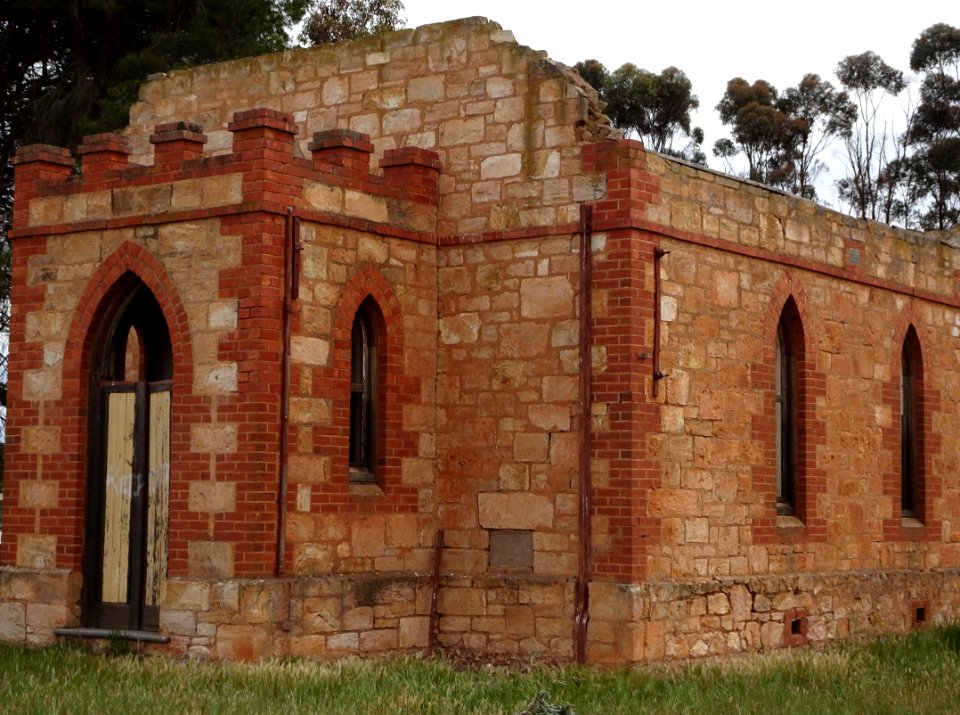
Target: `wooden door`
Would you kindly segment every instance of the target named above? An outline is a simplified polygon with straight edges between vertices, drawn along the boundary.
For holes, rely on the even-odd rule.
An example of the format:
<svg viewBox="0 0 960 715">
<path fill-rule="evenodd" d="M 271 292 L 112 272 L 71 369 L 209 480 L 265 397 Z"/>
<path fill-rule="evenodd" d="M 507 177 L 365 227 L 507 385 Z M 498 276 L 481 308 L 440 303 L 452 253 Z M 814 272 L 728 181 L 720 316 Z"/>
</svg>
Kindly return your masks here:
<svg viewBox="0 0 960 715">
<path fill-rule="evenodd" d="M 166 570 L 169 487 L 170 381 L 154 382 L 101 382 L 103 439 L 100 462 L 99 509 L 101 516 L 98 531 L 99 543 L 98 596 L 91 605 L 97 626 L 110 629 L 158 630 L 158 606 Z"/>
</svg>

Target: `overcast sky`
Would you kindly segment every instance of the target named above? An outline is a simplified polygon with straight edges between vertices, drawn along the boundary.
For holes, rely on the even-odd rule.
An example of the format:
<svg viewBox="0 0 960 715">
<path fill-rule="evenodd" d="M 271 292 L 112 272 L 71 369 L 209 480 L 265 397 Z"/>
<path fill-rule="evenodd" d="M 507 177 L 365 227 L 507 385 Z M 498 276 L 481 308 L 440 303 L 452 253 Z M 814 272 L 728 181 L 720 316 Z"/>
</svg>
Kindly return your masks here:
<svg viewBox="0 0 960 715">
<path fill-rule="evenodd" d="M 814 72 L 835 83 L 834 68 L 843 57 L 872 50 L 892 65 L 909 73 L 909 55 L 914 38 L 935 22 L 960 25 L 960 4 L 955 0 L 914 0 L 885 6 L 900 10 L 894 14 L 877 3 L 817 0 L 793 3 L 752 0 L 725 2 L 682 0 L 678 2 L 620 2 L 500 0 L 468 1 L 404 0 L 407 27 L 477 15 L 489 18 L 514 33 L 516 40 L 568 65 L 593 57 L 612 71 L 627 61 L 657 73 L 671 64 L 686 72 L 702 105 L 694 123 L 705 129 L 704 147 L 712 167 L 722 168 L 709 151 L 715 141 L 726 133 L 714 110 L 729 79 L 739 75 L 747 80 L 765 79 L 781 90 L 798 83 L 805 73 Z M 838 179 L 839 166 L 820 182 L 821 187 Z"/>
</svg>

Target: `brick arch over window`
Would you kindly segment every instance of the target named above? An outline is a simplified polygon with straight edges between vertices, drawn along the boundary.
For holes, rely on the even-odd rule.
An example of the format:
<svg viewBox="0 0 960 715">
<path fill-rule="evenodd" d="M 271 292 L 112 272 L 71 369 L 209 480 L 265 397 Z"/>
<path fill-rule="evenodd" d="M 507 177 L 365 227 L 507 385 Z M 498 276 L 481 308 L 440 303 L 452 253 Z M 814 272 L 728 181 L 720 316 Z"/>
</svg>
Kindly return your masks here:
<svg viewBox="0 0 960 715">
<path fill-rule="evenodd" d="M 754 384 L 762 391 L 764 410 L 753 421 L 754 436 L 763 446 L 761 463 L 754 468 L 753 488 L 762 495 L 762 512 L 754 520 L 754 540 L 758 543 L 769 543 L 820 540 L 826 538 L 826 521 L 816 510 L 816 497 L 826 488 L 826 474 L 816 464 L 816 449 L 825 439 L 824 422 L 816 418 L 816 398 L 825 394 L 825 378 L 816 369 L 812 337 L 814 322 L 810 317 L 806 292 L 796 276 L 786 272 L 776 284 L 763 323 L 763 355 L 761 363 L 754 366 Z M 791 374 L 782 375 L 780 401 L 778 402 L 778 370 L 785 366 Z M 778 490 L 778 472 L 786 487 Z M 778 365 L 781 348 L 787 351 Z M 778 512 L 785 521 L 778 521 Z"/>
<path fill-rule="evenodd" d="M 418 493 L 417 487 L 403 484 L 403 460 L 418 457 L 418 446 L 414 434 L 403 429 L 404 405 L 420 402 L 420 379 L 405 374 L 405 346 L 402 310 L 393 290 L 381 273 L 369 266 L 355 273 L 344 287 L 335 310 L 330 378 L 330 390 L 334 401 L 333 422 L 329 436 L 322 439 L 331 458 L 331 481 L 326 487 L 326 503 L 337 509 L 362 508 L 375 511 L 414 511 L 417 505 Z M 353 330 L 358 313 L 362 314 L 375 334 L 376 350 L 376 411 L 375 440 L 376 465 L 372 471 L 380 494 L 351 494 L 349 442 Z"/>
<path fill-rule="evenodd" d="M 78 303 L 78 307 L 65 348 L 64 361 L 64 379 L 84 379 L 89 367 L 92 344 L 104 314 L 109 310 L 109 295 L 122 284 L 125 274 L 132 274 L 148 288 L 158 302 L 168 326 L 174 357 L 174 373 L 179 384 L 192 385 L 192 348 L 187 315 L 176 289 L 159 260 L 145 249 L 136 244 L 127 241 L 104 261 L 91 279 Z"/>
<path fill-rule="evenodd" d="M 89 400 L 89 373 L 98 332 L 104 319 L 114 307 L 111 298 L 123 292 L 130 283 L 138 281 L 148 288 L 159 305 L 168 328 L 173 358 L 173 373 L 175 384 L 172 409 L 179 414 L 193 383 L 192 350 L 187 315 L 174 285 L 159 260 L 142 247 L 131 242 L 125 242 L 101 264 L 89 281 L 77 305 L 65 347 L 63 361 L 63 381 L 64 389 L 62 430 L 64 447 L 80 452 L 82 457 L 63 478 L 70 486 L 69 492 L 75 496 L 69 503 L 72 514 L 64 519 L 71 533 L 62 550 L 62 566 L 81 569 L 83 549 L 84 497 L 88 472 L 85 445 L 88 438 Z M 174 424 L 173 440 L 189 440 L 189 424 Z"/>
<path fill-rule="evenodd" d="M 911 309 L 907 308 L 898 321 L 891 343 L 889 378 L 883 389 L 883 403 L 890 411 L 889 425 L 883 429 L 883 442 L 887 447 L 887 470 L 884 476 L 883 488 L 891 506 L 890 516 L 884 520 L 884 539 L 891 540 L 935 539 L 940 535 L 941 523 L 934 519 L 933 504 L 941 496 L 941 483 L 932 470 L 933 459 L 940 449 L 940 437 L 930 429 L 934 411 L 939 403 L 939 393 L 933 388 L 930 378 L 929 342 L 924 330 L 919 326 Z M 913 406 L 912 425 L 905 430 L 902 410 L 906 392 Z M 913 440 L 908 450 L 912 464 L 904 466 L 904 437 Z M 903 492 L 905 476 L 909 478 L 910 495 L 906 500 Z M 910 364 L 904 365 L 905 356 Z M 907 378 L 912 384 L 905 386 Z M 905 468 L 912 473 L 906 476 Z"/>
</svg>

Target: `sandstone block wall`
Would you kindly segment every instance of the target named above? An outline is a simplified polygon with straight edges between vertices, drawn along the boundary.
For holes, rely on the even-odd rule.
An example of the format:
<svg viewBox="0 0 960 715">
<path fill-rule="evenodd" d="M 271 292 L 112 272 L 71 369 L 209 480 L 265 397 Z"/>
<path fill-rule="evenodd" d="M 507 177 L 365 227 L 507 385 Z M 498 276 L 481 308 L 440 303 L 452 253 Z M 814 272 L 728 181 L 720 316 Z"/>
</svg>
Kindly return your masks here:
<svg viewBox="0 0 960 715">
<path fill-rule="evenodd" d="M 172 72 L 143 85 L 140 102 L 131 109 L 129 136 L 135 161 L 149 163 L 148 134 L 156 123 L 188 120 L 206 127 L 209 151 L 226 152 L 231 142 L 225 125 L 238 108 L 263 105 L 292 115 L 300 128 L 299 145 L 305 154 L 307 141 L 317 130 L 346 129 L 369 135 L 374 146 L 374 164 L 388 149 L 417 147 L 436 152 L 444 169 L 440 184 L 439 235 L 463 234 L 577 222 L 578 202 L 595 198 L 597 178 L 581 175 L 579 141 L 603 138 L 611 133 L 596 104 L 596 93 L 572 71 L 515 42 L 512 33 L 483 18 L 471 18 L 391 33 L 384 36 Z"/>
</svg>

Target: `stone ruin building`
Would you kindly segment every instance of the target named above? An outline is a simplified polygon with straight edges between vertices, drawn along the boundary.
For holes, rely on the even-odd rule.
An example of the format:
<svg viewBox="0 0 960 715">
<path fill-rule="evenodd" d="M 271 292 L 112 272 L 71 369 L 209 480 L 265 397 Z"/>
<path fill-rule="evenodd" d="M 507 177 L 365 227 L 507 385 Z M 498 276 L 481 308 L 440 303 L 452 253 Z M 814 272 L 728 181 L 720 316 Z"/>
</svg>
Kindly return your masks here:
<svg viewBox="0 0 960 715">
<path fill-rule="evenodd" d="M 480 657 L 619 664 L 765 650 L 954 621 L 960 602 L 960 376 L 960 254 L 951 242 L 847 217 L 781 192 L 652 153 L 612 131 L 593 92 L 574 72 L 519 44 L 497 24 L 476 17 L 363 40 L 176 71 L 146 82 L 124 133 L 88 136 L 75 152 L 50 146 L 25 146 L 17 156 L 7 450 L 0 576 L 0 638 L 35 644 L 78 635 L 140 638 L 151 651 L 230 659 L 444 651 Z"/>
</svg>

